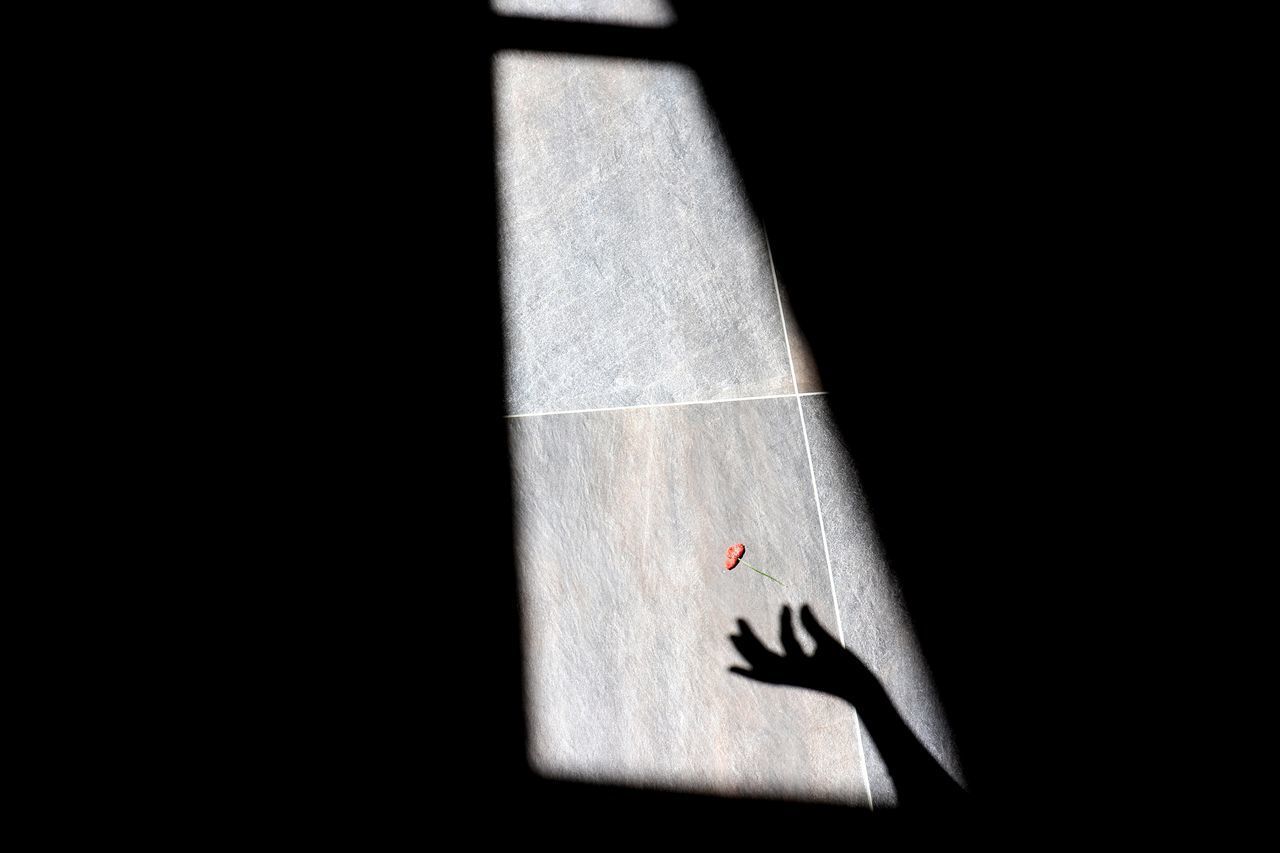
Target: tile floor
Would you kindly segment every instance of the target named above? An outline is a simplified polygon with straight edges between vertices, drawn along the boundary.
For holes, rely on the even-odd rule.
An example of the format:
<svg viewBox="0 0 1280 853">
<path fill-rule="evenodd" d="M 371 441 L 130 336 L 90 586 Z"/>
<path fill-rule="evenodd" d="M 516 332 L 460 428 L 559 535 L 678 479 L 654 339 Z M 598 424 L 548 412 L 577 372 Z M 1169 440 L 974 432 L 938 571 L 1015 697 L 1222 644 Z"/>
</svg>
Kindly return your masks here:
<svg viewBox="0 0 1280 853">
<path fill-rule="evenodd" d="M 739 657 L 727 638 L 741 617 L 776 648 L 779 608 L 806 602 L 880 677 L 914 731 L 957 779 L 961 773 L 922 658 L 808 356 L 773 275 L 768 246 L 690 69 L 653 63 L 506 52 L 494 58 L 501 256 L 508 367 L 507 394 L 532 767 L 546 776 L 727 794 L 739 793 L 882 806 L 896 799 L 883 765 L 847 705 L 810 692 L 756 684 L 726 671 Z M 746 570 L 724 571 L 723 550 L 733 542 L 746 542 L 749 562 L 783 580 L 783 587 Z"/>
<path fill-rule="evenodd" d="M 524 17 L 644 27 L 662 27 L 671 25 L 676 20 L 673 12 L 666 0 L 491 0 L 491 9 L 499 14 Z"/>
</svg>

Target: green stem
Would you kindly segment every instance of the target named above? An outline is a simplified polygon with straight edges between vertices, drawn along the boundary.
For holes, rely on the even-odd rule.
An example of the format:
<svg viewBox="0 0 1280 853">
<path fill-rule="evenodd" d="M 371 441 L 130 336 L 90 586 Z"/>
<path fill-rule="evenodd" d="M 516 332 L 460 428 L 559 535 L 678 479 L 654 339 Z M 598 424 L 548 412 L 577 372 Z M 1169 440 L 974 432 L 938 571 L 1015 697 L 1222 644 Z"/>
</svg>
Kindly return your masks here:
<svg viewBox="0 0 1280 853">
<path fill-rule="evenodd" d="M 739 562 L 756 572 L 780 584 L 784 586 L 786 585 L 772 576 L 753 567 L 748 563 L 740 558 L 739 557 Z"/>
</svg>

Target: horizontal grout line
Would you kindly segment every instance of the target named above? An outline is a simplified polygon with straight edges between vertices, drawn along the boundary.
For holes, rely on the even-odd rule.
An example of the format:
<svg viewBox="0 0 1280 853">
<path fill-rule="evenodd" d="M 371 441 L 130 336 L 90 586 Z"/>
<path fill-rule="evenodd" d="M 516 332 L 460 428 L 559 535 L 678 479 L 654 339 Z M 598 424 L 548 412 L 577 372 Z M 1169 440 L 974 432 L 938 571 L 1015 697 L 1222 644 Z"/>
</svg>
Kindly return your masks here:
<svg viewBox="0 0 1280 853">
<path fill-rule="evenodd" d="M 826 395 L 825 391 L 732 398 L 664 403 L 585 409 L 512 414 L 504 416 L 506 419 L 600 412 L 636 410 L 654 408 L 672 407 L 776 399 L 791 399 L 796 397 Z"/>
</svg>

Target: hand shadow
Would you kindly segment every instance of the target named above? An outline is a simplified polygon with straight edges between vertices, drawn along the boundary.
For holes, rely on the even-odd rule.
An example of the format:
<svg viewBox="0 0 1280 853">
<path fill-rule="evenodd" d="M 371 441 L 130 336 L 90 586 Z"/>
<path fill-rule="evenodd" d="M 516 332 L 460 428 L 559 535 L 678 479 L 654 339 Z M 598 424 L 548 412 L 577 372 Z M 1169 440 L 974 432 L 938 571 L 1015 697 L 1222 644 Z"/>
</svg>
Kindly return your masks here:
<svg viewBox="0 0 1280 853">
<path fill-rule="evenodd" d="M 732 666 L 730 672 L 765 683 L 801 687 L 827 693 L 850 702 L 859 714 L 866 732 L 873 740 L 895 785 L 901 806 L 905 808 L 951 806 L 961 804 L 964 792 L 915 736 L 896 710 L 880 682 L 858 657 L 844 647 L 821 626 L 806 604 L 801 611 L 801 621 L 816 643 L 814 655 L 807 655 L 796 638 L 790 606 L 782 608 L 780 638 L 784 654 L 777 654 L 764 645 L 744 620 L 738 619 L 739 635 L 729 635 L 730 639 L 751 668 Z"/>
</svg>

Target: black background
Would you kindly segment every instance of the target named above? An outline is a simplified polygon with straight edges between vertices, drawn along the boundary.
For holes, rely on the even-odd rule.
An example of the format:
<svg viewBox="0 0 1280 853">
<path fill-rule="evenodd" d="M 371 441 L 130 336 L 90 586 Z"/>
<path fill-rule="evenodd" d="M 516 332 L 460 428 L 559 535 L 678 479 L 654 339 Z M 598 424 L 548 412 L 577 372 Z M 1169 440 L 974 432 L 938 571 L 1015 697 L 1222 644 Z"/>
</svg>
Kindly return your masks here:
<svg viewBox="0 0 1280 853">
<path fill-rule="evenodd" d="M 165 89 L 154 105 L 180 113 L 181 221 L 158 229 L 196 303 L 188 321 L 202 351 L 170 379 L 197 391 L 184 417 L 202 436 L 191 480 L 211 497 L 190 528 L 211 599 L 226 607 L 182 668 L 198 686 L 188 708 L 208 713 L 183 768 L 208 771 L 225 812 L 364 837 L 462 828 L 482 839 L 515 829 L 525 837 L 588 843 L 694 837 L 731 843 L 829 838 L 825 831 L 974 832 L 974 824 L 951 816 L 941 823 L 904 807 L 877 813 L 540 780 L 527 769 L 502 387 L 503 360 L 497 278 L 490 57 L 502 48 L 684 60 L 697 71 L 760 217 L 855 463 L 951 723 L 979 825 L 1068 830 L 1109 803 L 1134 808 L 1156 744 L 1126 709 L 1144 674 L 1113 638 L 1128 632 L 1121 592 L 1149 583 L 1131 533 L 1140 508 L 1127 503 L 1142 472 L 1127 460 L 1147 439 L 1122 415 L 1145 388 L 1121 341 L 1147 297 L 1118 251 L 1133 234 L 1143 144 L 1129 133 L 1130 100 L 1106 28 L 1053 16 L 865 10 L 835 14 L 824 3 L 774 7 L 680 2 L 674 31 L 641 35 L 609 27 L 495 20 L 482 9 L 411 20 L 348 12 L 236 22 L 237 40 L 210 51 L 208 68 Z"/>
</svg>

